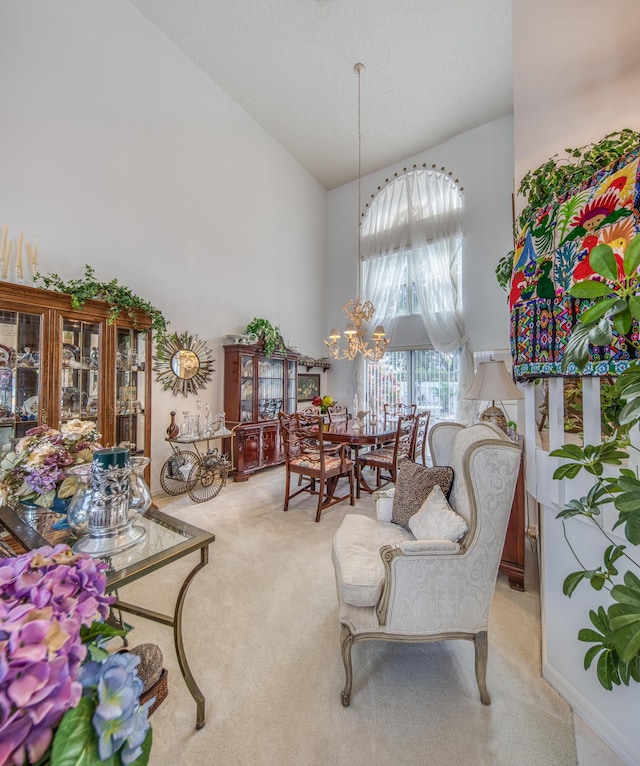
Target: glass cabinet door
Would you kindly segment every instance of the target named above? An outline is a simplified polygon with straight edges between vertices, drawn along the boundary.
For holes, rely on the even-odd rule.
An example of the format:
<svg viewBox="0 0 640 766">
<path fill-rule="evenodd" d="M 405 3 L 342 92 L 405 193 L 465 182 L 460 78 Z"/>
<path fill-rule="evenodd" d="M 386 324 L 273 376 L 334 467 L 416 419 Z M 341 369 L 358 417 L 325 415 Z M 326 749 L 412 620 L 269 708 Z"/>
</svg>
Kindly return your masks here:
<svg viewBox="0 0 640 766">
<path fill-rule="evenodd" d="M 254 421 L 253 406 L 254 382 L 254 357 L 251 355 L 241 354 L 240 359 L 240 422 L 244 423 Z"/>
<path fill-rule="evenodd" d="M 60 410 L 60 423 L 73 419 L 90 420 L 98 423 L 101 391 L 100 372 L 101 368 L 100 349 L 100 339 L 101 327 L 100 323 L 75 320 L 64 318 L 62 334 Z"/>
<path fill-rule="evenodd" d="M 129 449 L 131 454 L 144 454 L 146 431 L 145 425 L 146 397 L 146 381 L 147 333 L 132 329 L 117 327 L 115 410 L 116 423 L 115 444 Z"/>
<path fill-rule="evenodd" d="M 27 430 L 41 423 L 46 417 L 46 413 L 42 412 L 40 399 L 41 393 L 40 363 L 42 328 L 42 315 L 24 312 L 0 311 L 0 449 L 6 445 L 11 444 L 11 440 L 24 436 Z"/>
<path fill-rule="evenodd" d="M 277 419 L 278 412 L 282 410 L 284 402 L 284 360 L 265 358 L 258 361 L 258 421 Z"/>
<path fill-rule="evenodd" d="M 285 411 L 290 414 L 295 412 L 297 408 L 297 365 L 295 361 L 291 360 L 287 360 L 287 378 L 286 382 L 287 388 L 286 406 Z"/>
</svg>

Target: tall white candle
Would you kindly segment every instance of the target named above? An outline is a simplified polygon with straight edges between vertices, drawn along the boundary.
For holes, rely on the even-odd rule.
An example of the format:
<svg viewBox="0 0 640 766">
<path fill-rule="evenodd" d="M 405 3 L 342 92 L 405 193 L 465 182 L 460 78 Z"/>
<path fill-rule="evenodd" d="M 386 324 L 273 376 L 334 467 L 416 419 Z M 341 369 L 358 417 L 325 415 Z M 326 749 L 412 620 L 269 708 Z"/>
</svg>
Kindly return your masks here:
<svg viewBox="0 0 640 766">
<path fill-rule="evenodd" d="M 5 251 L 7 242 L 8 230 L 8 224 L 4 224 L 2 232 L 2 237 L 0 245 L 0 260 L 4 262 L 5 256 Z"/>
<path fill-rule="evenodd" d="M 20 278 L 22 278 L 23 274 L 22 260 L 23 238 L 24 236 L 22 231 L 21 231 L 18 238 L 17 248 L 16 255 L 16 275 Z"/>
<path fill-rule="evenodd" d="M 6 280 L 8 275 L 9 264 L 11 259 L 12 250 L 14 242 L 12 239 L 8 244 L 8 245 L 3 262 L 2 269 L 2 279 Z"/>
</svg>

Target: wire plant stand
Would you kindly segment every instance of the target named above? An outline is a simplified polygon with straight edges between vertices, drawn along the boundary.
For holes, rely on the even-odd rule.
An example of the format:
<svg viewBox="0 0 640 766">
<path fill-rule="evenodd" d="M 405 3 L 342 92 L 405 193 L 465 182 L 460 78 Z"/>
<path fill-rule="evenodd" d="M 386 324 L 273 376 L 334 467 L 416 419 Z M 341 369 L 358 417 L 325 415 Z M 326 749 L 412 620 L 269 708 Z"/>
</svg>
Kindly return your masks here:
<svg viewBox="0 0 640 766">
<path fill-rule="evenodd" d="M 235 435 L 232 430 L 224 428 L 206 437 L 180 436 L 166 439 L 173 451 L 161 469 L 160 480 L 161 486 L 167 494 L 175 496 L 186 493 L 195 502 L 200 503 L 214 498 L 226 484 L 227 478 L 233 467 L 227 453 L 220 453 L 219 448 L 210 446 L 213 440 L 223 438 L 231 438 Z M 198 445 L 206 443 L 206 448 Z"/>
</svg>

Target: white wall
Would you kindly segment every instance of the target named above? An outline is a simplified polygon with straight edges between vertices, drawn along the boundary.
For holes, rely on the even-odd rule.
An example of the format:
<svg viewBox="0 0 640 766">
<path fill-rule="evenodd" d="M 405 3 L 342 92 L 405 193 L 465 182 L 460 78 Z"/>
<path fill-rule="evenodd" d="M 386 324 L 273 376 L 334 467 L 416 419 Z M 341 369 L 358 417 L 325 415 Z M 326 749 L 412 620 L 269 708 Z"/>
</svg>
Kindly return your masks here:
<svg viewBox="0 0 640 766">
<path fill-rule="evenodd" d="M 475 351 L 506 349 L 509 345 L 509 318 L 506 294 L 497 283 L 495 269 L 500 258 L 513 248 L 512 221 L 513 159 L 513 119 L 508 116 L 462 134 L 410 158 L 401 163 L 362 177 L 362 207 L 394 172 L 424 163 L 451 171 L 464 189 L 463 306 L 466 331 Z M 327 293 L 325 321 L 325 338 L 332 327 L 343 328 L 345 323 L 342 307 L 350 297 L 355 297 L 357 265 L 357 181 L 329 192 L 328 268 L 326 273 Z M 352 362 L 341 361 L 333 363 L 328 382 L 332 394 L 350 406 L 354 394 Z"/>
<path fill-rule="evenodd" d="M 223 335 L 240 331 L 256 315 L 280 325 L 285 340 L 294 339 L 305 353 L 318 356 L 324 330 L 323 281 L 326 228 L 326 191 L 217 86 L 126 0 L 87 3 L 82 0 L 4 0 L 0 13 L 0 98 L 3 104 L 0 122 L 0 224 L 9 223 L 11 235 L 23 230 L 28 241 L 39 235 L 42 272 L 57 272 L 65 279 L 80 276 L 88 262 L 102 279 L 116 278 L 164 312 L 174 331 L 195 333 L 213 347 L 216 372 L 200 399 L 219 411 L 223 402 Z M 174 397 L 153 383 L 153 489 L 158 490 L 157 476 L 168 451 L 163 441 L 171 409 L 195 411 L 195 398 Z M 302 294 L 295 285 L 310 285 Z"/>
<path fill-rule="evenodd" d="M 602 138 L 605 134 L 628 127 L 640 131 L 640 106 L 636 95 L 640 92 L 639 54 L 636 37 L 640 22 L 640 5 L 634 0 L 614 0 L 605 4 L 590 0 L 539 0 L 539 3 L 513 3 L 514 131 L 516 185 L 527 170 L 537 167 L 555 153 Z M 555 517 L 560 508 L 548 502 L 541 514 L 541 559 L 544 660 L 543 674 L 614 751 L 628 764 L 640 762 L 640 733 L 635 712 L 640 706 L 640 687 L 636 684 L 607 692 L 597 683 L 594 668 L 586 673 L 581 662 L 588 645 L 577 640 L 578 629 L 589 626 L 588 610 L 607 603 L 605 594 L 598 594 L 583 584 L 570 600 L 562 595 L 562 582 L 568 573 L 578 568 L 563 538 L 561 524 Z M 567 524 L 587 566 L 599 566 L 603 547 L 600 536 L 575 519 Z M 538 470 L 537 487 L 551 484 L 551 469 Z M 528 487 L 534 496 L 536 487 Z"/>
</svg>

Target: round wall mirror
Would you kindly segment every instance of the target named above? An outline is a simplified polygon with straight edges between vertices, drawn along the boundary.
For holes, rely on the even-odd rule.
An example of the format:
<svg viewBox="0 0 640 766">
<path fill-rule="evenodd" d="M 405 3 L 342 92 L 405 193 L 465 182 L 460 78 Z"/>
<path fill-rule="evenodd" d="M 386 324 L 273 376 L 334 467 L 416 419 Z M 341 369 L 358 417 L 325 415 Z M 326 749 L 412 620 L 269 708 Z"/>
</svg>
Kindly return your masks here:
<svg viewBox="0 0 640 766">
<path fill-rule="evenodd" d="M 159 354 L 154 357 L 155 362 L 154 369 L 158 374 L 157 379 L 166 390 L 171 390 L 175 396 L 180 393 L 186 396 L 191 393 L 196 393 L 201 389 L 206 387 L 206 383 L 211 377 L 213 361 L 210 350 L 204 342 L 199 340 L 197 335 L 191 335 L 185 332 L 180 335 L 176 334 L 170 336 L 163 345 Z"/>
<path fill-rule="evenodd" d="M 174 374 L 179 378 L 187 380 L 192 378 L 198 373 L 200 366 L 199 357 L 192 351 L 183 349 L 175 353 L 171 360 L 171 367 Z"/>
</svg>

